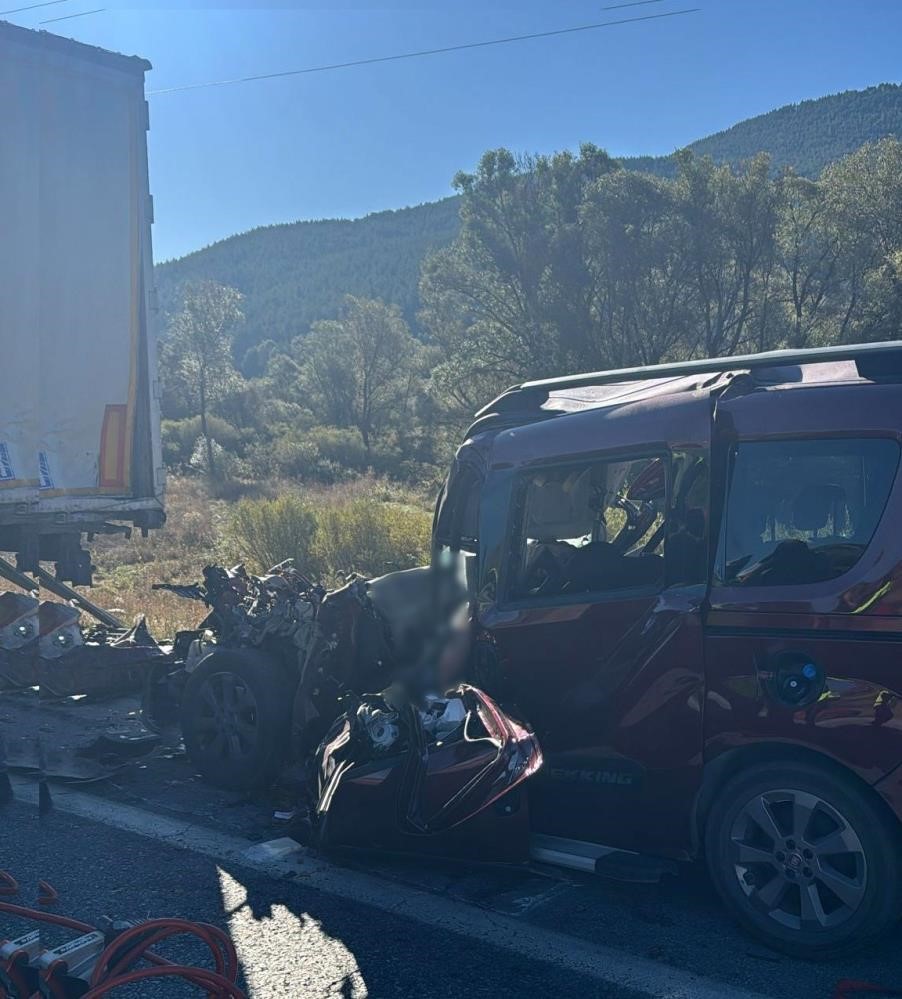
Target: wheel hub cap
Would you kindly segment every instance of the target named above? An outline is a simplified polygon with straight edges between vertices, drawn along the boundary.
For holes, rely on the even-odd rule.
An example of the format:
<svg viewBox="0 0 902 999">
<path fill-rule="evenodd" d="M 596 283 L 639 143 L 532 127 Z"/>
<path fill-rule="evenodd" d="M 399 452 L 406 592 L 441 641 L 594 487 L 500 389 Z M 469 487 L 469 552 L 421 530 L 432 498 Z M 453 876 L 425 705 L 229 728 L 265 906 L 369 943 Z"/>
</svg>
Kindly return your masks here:
<svg viewBox="0 0 902 999">
<path fill-rule="evenodd" d="M 256 698 L 241 677 L 235 674 L 225 672 L 209 675 L 200 691 L 200 713 L 197 721 L 199 741 L 204 749 L 225 760 L 240 760 L 250 755 L 256 746 L 258 735 L 258 719 Z"/>
<path fill-rule="evenodd" d="M 739 812 L 731 828 L 730 851 L 732 864 L 740 886 L 750 905 L 759 913 L 791 929 L 818 930 L 838 927 L 853 916 L 862 903 L 867 885 L 868 872 L 864 849 L 858 834 L 846 818 L 830 803 L 814 794 L 792 789 L 779 789 L 756 796 L 747 802 Z"/>
</svg>

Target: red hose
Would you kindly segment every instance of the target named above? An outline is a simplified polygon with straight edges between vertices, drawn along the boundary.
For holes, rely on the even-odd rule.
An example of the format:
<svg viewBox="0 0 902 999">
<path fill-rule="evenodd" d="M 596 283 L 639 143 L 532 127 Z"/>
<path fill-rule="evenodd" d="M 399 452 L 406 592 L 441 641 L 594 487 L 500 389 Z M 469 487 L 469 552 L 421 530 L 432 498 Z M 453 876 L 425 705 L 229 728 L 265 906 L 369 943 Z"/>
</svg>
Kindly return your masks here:
<svg viewBox="0 0 902 999">
<path fill-rule="evenodd" d="M 129 928 L 115 937 L 100 954 L 91 978 L 89 991 L 83 999 L 96 999 L 128 984 L 163 977 L 177 977 L 204 990 L 215 999 L 247 999 L 245 993 L 237 986 L 238 962 L 236 950 L 228 934 L 214 925 L 175 918 L 150 920 Z M 215 968 L 176 965 L 150 949 L 154 946 L 176 935 L 190 935 L 203 942 L 209 948 Z M 24 919 L 60 926 L 83 934 L 96 931 L 94 926 L 68 917 L 0 901 L 0 911 Z M 64 962 L 58 962 L 42 974 L 49 994 L 56 999 L 67 999 L 57 973 Z M 155 967 L 134 968 L 142 960 L 151 962 Z M 4 989 L 0 985 L 0 999 L 7 999 Z"/>
<path fill-rule="evenodd" d="M 25 919 L 54 924 L 83 933 L 95 932 L 96 927 L 86 923 L 53 913 L 37 910 L 7 902 L 0 902 L 0 911 Z"/>
<path fill-rule="evenodd" d="M 120 975 L 139 960 L 146 957 L 156 964 L 171 964 L 149 950 L 152 946 L 172 936 L 187 934 L 195 936 L 208 946 L 213 958 L 215 973 L 234 982 L 238 972 L 237 954 L 231 940 L 226 933 L 217 927 L 204 923 L 198 923 L 176 918 L 151 920 L 128 929 L 114 939 L 99 957 L 91 979 L 91 986 L 97 986 L 107 979 Z M 109 964 L 116 957 L 115 965 Z"/>
<path fill-rule="evenodd" d="M 232 981 L 208 969 L 170 965 L 171 966 L 146 968 L 131 971 L 93 987 L 84 995 L 82 999 L 97 999 L 108 994 L 118 987 L 145 980 L 164 977 L 177 977 L 206 990 L 208 994 L 216 999 L 247 999 L 246 994 Z"/>
</svg>

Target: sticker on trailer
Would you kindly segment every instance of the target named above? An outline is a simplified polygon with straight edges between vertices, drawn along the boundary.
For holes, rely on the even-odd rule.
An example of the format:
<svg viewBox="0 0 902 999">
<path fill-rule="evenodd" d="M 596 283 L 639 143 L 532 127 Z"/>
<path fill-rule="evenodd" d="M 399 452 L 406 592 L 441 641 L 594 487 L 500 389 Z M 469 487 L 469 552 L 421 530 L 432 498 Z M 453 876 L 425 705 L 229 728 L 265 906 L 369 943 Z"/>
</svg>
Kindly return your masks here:
<svg viewBox="0 0 902 999">
<path fill-rule="evenodd" d="M 39 485 L 39 489 L 54 489 L 54 484 L 50 469 L 50 463 L 47 453 L 39 450 L 38 455 Z"/>
<path fill-rule="evenodd" d="M 0 441 L 0 481 L 9 481 L 17 479 L 15 473 L 10 455 L 9 445 L 5 442 Z"/>
</svg>

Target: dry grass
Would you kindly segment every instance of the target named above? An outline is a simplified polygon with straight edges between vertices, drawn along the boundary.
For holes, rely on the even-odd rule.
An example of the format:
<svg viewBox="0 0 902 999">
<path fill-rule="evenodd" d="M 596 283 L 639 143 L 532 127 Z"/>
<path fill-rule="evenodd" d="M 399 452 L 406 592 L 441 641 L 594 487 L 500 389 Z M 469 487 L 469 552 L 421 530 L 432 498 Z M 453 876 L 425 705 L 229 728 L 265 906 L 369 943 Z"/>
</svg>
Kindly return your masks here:
<svg viewBox="0 0 902 999">
<path fill-rule="evenodd" d="M 161 530 L 150 532 L 149 538 L 110 536 L 97 538 L 91 548 L 96 567 L 94 587 L 84 592 L 95 602 L 112 610 L 126 622 L 131 623 L 139 613 L 146 614 L 151 631 L 159 638 L 172 636 L 176 630 L 195 627 L 205 614 L 204 605 L 151 589 L 153 582 L 192 582 L 198 580 L 204 565 L 219 561 L 224 555 L 221 545 L 223 528 L 228 515 L 228 502 L 211 498 L 200 480 L 169 478 L 167 493 L 167 523 Z"/>
<path fill-rule="evenodd" d="M 119 536 L 98 537 L 91 547 L 96 567 L 94 587 L 83 591 L 92 601 L 115 612 L 126 624 L 145 613 L 152 633 L 159 639 L 170 638 L 177 630 L 195 628 L 206 612 L 202 604 L 150 589 L 153 582 L 199 582 L 203 566 L 213 563 L 232 565 L 250 553 L 247 545 L 235 545 L 236 511 L 265 509 L 269 498 L 289 495 L 317 513 L 318 537 L 309 552 L 312 569 L 327 583 L 337 582 L 339 571 L 354 569 L 371 575 L 424 559 L 428 550 L 429 500 L 374 478 L 363 478 L 336 486 L 298 489 L 294 483 L 243 484 L 231 488 L 227 498 L 212 496 L 201 479 L 169 477 L 167 488 L 167 524 L 144 540 L 136 535 L 130 541 Z M 250 558 L 249 568 L 263 568 L 255 563 L 273 556 L 271 564 L 290 554 L 266 550 L 259 559 Z"/>
<path fill-rule="evenodd" d="M 371 496 L 361 496 L 353 499 L 343 500 L 324 506 L 318 511 L 316 533 L 311 546 L 311 566 L 320 579 L 328 585 L 335 585 L 352 572 L 372 578 L 385 573 L 424 564 L 429 558 L 431 531 L 431 516 L 429 512 L 413 504 L 394 501 L 385 502 Z"/>
</svg>

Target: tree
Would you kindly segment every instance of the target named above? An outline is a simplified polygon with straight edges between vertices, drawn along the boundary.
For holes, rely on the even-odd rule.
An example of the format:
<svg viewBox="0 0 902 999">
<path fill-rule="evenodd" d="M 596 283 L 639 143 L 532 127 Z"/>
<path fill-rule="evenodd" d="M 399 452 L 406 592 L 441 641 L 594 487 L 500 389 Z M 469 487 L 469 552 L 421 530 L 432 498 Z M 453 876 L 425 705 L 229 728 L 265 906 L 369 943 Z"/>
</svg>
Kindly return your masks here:
<svg viewBox="0 0 902 999">
<path fill-rule="evenodd" d="M 235 289 L 208 281 L 185 285 L 181 310 L 171 319 L 161 354 L 161 369 L 167 371 L 170 378 L 178 381 L 188 395 L 199 417 L 208 473 L 213 479 L 218 475 L 214 443 L 209 431 L 208 422 L 211 407 L 239 378 L 232 358 L 232 337 L 243 317 L 240 305 L 241 296 Z"/>
<path fill-rule="evenodd" d="M 893 138 L 887 138 L 864 146 L 825 169 L 821 178 L 833 230 L 841 248 L 843 266 L 845 310 L 838 331 L 840 340 L 879 339 L 898 335 L 898 327 L 894 325 L 899 313 L 899 253 L 902 245 L 902 143 Z"/>
<path fill-rule="evenodd" d="M 776 259 L 787 317 L 787 341 L 790 347 L 801 348 L 833 339 L 835 312 L 842 289 L 842 246 L 831 220 L 828 201 L 822 184 L 788 173 L 781 180 L 781 209 L 776 230 Z"/>
<path fill-rule="evenodd" d="M 685 253 L 689 266 L 688 286 L 695 300 L 695 309 L 701 332 L 700 342 L 690 350 L 694 354 L 708 357 L 728 355 L 749 342 L 755 318 L 763 307 L 772 260 L 774 232 L 778 208 L 777 190 L 769 175 L 770 161 L 764 153 L 756 156 L 739 172 L 684 151 L 678 155 L 679 172 L 675 185 L 681 213 L 687 224 Z"/>
<path fill-rule="evenodd" d="M 459 407 L 472 409 L 475 395 L 482 399 L 515 380 L 552 373 L 580 363 L 597 352 L 597 320 L 593 310 L 594 262 L 587 251 L 587 232 L 582 216 L 586 194 L 598 179 L 620 168 L 605 152 L 587 143 L 576 156 L 566 151 L 552 156 L 516 157 L 504 148 L 485 153 L 473 174 L 459 173 L 454 183 L 461 196 L 461 231 L 453 245 L 432 255 L 424 265 L 421 289 L 423 322 L 447 359 L 435 377 L 435 385 L 457 384 L 450 396 Z"/>
<path fill-rule="evenodd" d="M 649 176 L 621 171 L 600 178 L 589 192 L 583 212 L 586 241 L 595 276 L 592 287 L 592 310 L 596 331 L 592 352 L 604 368 L 658 363 L 681 352 L 694 336 L 696 327 L 690 291 L 689 263 L 685 253 L 686 227 L 679 213 L 672 184 Z"/>
<path fill-rule="evenodd" d="M 649 364 L 672 358 L 724 354 L 768 340 L 771 332 L 768 311 L 779 195 L 766 156 L 757 157 L 736 172 L 687 153 L 679 154 L 679 175 L 673 181 L 626 172 L 594 146 L 583 146 L 578 157 L 568 153 L 518 159 L 504 149 L 485 154 L 475 174 L 460 174 L 455 182 L 462 195 L 460 235 L 450 248 L 435 253 L 424 265 L 421 293 L 424 301 L 423 321 L 446 357 L 432 380 L 458 410 L 472 410 L 510 382 L 571 370 Z"/>
<path fill-rule="evenodd" d="M 304 354 L 303 379 L 318 417 L 335 426 L 357 428 L 368 453 L 374 441 L 392 421 L 409 412 L 421 376 L 420 346 L 412 336 L 398 308 L 380 301 L 347 296 L 337 319 L 315 322 L 308 337 L 301 340 L 299 345 Z"/>
</svg>

